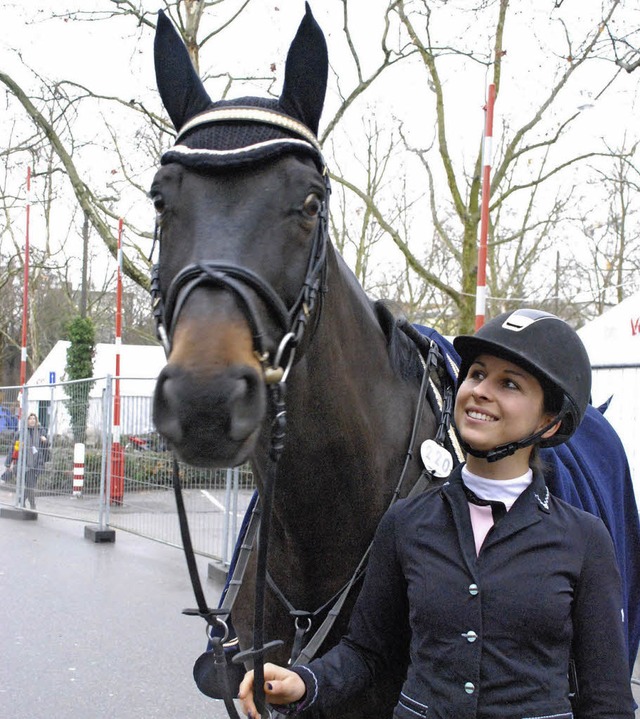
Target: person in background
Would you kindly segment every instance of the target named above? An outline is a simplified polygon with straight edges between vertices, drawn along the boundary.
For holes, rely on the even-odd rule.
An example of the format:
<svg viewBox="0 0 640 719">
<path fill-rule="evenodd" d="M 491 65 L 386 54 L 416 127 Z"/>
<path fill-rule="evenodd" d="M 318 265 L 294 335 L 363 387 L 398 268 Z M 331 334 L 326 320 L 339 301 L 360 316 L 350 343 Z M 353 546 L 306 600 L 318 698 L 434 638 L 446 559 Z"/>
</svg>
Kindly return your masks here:
<svg viewBox="0 0 640 719">
<path fill-rule="evenodd" d="M 473 336 L 459 336 L 453 343 L 461 358 L 454 417 L 468 459 L 443 482 L 410 499 L 398 501 L 385 514 L 377 530 L 366 576 L 345 637 L 320 659 L 287 669 L 268 663 L 264 665 L 266 700 L 282 713 L 294 715 L 309 709 L 332 709 L 372 684 L 385 672 L 386 657 L 397 655 L 398 643 L 407 659 L 406 677 L 394 711 L 396 719 L 462 717 L 482 719 L 546 718 L 563 719 L 634 719 L 634 703 L 630 687 L 621 583 L 611 538 L 601 520 L 550 495 L 542 474 L 537 447 L 565 443 L 580 424 L 590 398 L 591 372 L 588 356 L 576 332 L 556 316 L 537 310 L 518 310 L 492 319 Z M 253 696 L 253 672 L 246 673 L 238 694 L 247 716 L 259 719 Z"/>
<path fill-rule="evenodd" d="M 36 509 L 35 492 L 39 476 L 45 463 L 49 444 L 46 433 L 39 423 L 36 413 L 29 413 L 27 420 L 27 425 L 25 441 L 26 448 L 25 457 L 25 493 L 24 497 L 25 505 L 28 501 L 31 509 Z M 16 441 L 14 445 L 14 451 L 9 452 L 5 461 L 10 473 L 15 473 L 15 469 L 18 458 L 18 453 L 15 449 L 15 445 L 20 441 L 16 434 Z"/>
</svg>

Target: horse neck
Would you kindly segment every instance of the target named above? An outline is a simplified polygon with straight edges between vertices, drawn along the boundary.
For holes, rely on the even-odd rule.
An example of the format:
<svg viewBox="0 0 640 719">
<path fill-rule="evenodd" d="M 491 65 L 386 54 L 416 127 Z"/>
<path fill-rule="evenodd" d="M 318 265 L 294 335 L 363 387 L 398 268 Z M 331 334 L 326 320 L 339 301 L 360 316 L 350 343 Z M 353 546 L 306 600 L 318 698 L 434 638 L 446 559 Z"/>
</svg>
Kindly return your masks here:
<svg viewBox="0 0 640 719">
<path fill-rule="evenodd" d="M 287 419 L 285 445 L 279 465 L 273 516 L 275 541 L 290 556 L 294 551 L 307 559 L 336 552 L 351 566 L 370 540 L 376 525 L 390 501 L 407 450 L 419 387 L 399 377 L 390 362 L 386 340 L 369 299 L 339 257 L 331 250 L 328 260 L 328 292 L 323 299 L 320 320 L 289 378 L 287 390 Z M 357 532 L 334 532 L 331 528 L 356 522 Z M 264 471 L 264 462 L 257 460 L 258 474 Z"/>
</svg>

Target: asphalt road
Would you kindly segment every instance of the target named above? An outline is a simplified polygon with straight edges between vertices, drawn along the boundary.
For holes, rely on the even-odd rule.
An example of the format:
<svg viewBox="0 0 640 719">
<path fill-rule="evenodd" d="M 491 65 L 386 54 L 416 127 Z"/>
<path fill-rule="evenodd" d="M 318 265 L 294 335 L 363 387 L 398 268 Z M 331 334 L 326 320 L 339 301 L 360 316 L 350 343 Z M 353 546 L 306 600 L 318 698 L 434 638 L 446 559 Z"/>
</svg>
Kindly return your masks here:
<svg viewBox="0 0 640 719">
<path fill-rule="evenodd" d="M 0 518 L 0 717 L 8 719 L 183 719 L 202 718 L 223 719 L 228 716 L 222 702 L 211 700 L 199 692 L 192 678 L 192 665 L 206 645 L 205 624 L 200 618 L 181 615 L 182 608 L 195 606 L 184 558 L 181 551 L 125 532 L 117 532 L 115 544 L 97 544 L 85 539 L 83 523 L 42 516 L 35 521 Z M 217 603 L 222 585 L 207 578 L 208 561 L 198 560 L 209 604 Z"/>
<path fill-rule="evenodd" d="M 35 522 L 0 518 L 0 717 L 10 719 L 227 719 L 223 702 L 209 699 L 199 692 L 192 678 L 192 665 L 207 644 L 202 619 L 181 615 L 182 608 L 195 606 L 182 551 L 125 532 L 117 531 L 115 544 L 96 544 L 84 538 L 84 524 L 40 515 Z M 210 605 L 217 602 L 222 584 L 207 579 L 208 560 L 199 559 L 199 569 Z M 640 703 L 640 659 L 635 666 L 634 694 Z"/>
</svg>

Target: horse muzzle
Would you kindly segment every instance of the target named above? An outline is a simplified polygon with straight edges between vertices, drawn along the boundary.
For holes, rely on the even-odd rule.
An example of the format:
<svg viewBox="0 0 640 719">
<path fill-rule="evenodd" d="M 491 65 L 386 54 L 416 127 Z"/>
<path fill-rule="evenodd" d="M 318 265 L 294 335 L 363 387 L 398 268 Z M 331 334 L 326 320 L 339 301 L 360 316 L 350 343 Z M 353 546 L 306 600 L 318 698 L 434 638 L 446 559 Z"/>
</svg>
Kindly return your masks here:
<svg viewBox="0 0 640 719">
<path fill-rule="evenodd" d="M 188 464 L 206 467 L 227 467 L 244 463 L 254 447 L 266 412 L 266 395 L 264 381 L 259 370 L 249 365 L 234 364 L 211 376 L 197 376 L 191 371 L 170 362 L 159 375 L 153 399 L 153 417 L 156 428 L 182 460 Z"/>
</svg>

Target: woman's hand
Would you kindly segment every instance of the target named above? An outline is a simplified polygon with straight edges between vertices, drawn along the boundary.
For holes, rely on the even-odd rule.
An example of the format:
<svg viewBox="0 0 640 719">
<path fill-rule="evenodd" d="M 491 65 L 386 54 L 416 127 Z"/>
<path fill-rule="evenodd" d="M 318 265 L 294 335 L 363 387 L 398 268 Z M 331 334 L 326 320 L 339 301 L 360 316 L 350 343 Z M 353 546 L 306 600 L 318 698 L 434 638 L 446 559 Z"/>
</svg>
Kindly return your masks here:
<svg viewBox="0 0 640 719">
<path fill-rule="evenodd" d="M 301 700 L 304 696 L 306 691 L 304 683 L 298 674 L 279 666 L 267 662 L 264 666 L 265 685 L 264 690 L 266 700 L 271 704 L 284 705 Z M 255 719 L 259 719 L 260 715 L 254 704 L 254 674 L 253 670 L 246 673 L 244 678 L 240 685 L 238 696 L 241 702 L 242 709 L 247 716 Z"/>
</svg>

